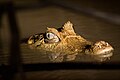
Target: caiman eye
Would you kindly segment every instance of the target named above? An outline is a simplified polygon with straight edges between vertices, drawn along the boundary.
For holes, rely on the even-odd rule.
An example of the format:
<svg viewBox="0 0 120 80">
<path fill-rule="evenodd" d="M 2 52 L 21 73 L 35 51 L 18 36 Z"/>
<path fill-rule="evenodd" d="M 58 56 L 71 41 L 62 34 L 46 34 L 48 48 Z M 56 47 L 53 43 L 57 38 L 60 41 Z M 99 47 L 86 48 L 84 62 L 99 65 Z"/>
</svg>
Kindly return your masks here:
<svg viewBox="0 0 120 80">
<path fill-rule="evenodd" d="M 49 39 L 53 39 L 56 35 L 52 33 L 46 33 L 46 38 Z"/>
<path fill-rule="evenodd" d="M 58 36 L 53 33 L 49 32 L 45 34 L 45 40 L 43 40 L 47 43 L 53 43 L 61 41 L 60 40 Z"/>
</svg>

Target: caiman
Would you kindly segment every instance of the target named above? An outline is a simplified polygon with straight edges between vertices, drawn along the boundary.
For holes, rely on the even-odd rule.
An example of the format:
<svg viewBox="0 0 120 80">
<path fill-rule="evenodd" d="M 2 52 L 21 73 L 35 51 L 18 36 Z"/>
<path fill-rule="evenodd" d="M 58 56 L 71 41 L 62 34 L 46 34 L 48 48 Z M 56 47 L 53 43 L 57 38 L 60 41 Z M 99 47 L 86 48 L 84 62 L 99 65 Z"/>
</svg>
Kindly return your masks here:
<svg viewBox="0 0 120 80">
<path fill-rule="evenodd" d="M 30 36 L 27 42 L 27 44 L 31 47 L 29 48 L 34 48 L 43 50 L 47 52 L 52 55 L 50 58 L 52 61 L 55 61 L 62 62 L 64 59 L 65 61 L 64 57 L 65 59 L 66 57 L 66 61 L 76 60 L 75 59 L 78 54 L 85 54 L 97 57 L 99 61 L 104 61 L 110 59 L 110 58 L 113 54 L 113 50 L 114 50 L 113 48 L 108 42 L 104 41 L 99 41 L 93 42 L 88 40 L 84 38 L 80 35 L 75 33 L 73 26 L 73 25 L 69 20 L 68 22 L 64 24 L 61 28 L 51 28 L 47 27 L 47 30 L 43 33 L 37 34 Z"/>
</svg>

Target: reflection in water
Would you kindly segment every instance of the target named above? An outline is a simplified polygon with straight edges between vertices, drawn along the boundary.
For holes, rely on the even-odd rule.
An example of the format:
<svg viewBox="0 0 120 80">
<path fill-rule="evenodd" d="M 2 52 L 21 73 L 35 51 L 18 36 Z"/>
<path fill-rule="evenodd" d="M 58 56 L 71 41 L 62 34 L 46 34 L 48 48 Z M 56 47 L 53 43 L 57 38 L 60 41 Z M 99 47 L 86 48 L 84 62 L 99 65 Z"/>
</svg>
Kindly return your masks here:
<svg viewBox="0 0 120 80">
<path fill-rule="evenodd" d="M 61 62 L 71 61 L 72 58 L 72 62 L 102 62 L 100 61 L 105 59 L 106 61 L 106 58 L 102 58 L 98 56 L 90 55 L 84 54 L 86 53 L 81 52 L 77 54 L 66 55 L 66 53 L 55 53 L 51 51 L 47 51 L 40 49 L 34 49 L 36 48 L 30 49 L 30 46 L 29 46 L 25 44 L 21 44 L 22 54 L 23 62 L 26 63 L 40 63 L 55 62 L 59 62 L 63 61 Z M 109 59 L 108 57 L 108 59 L 107 62 Z M 69 59 L 70 57 L 70 61 Z"/>
</svg>

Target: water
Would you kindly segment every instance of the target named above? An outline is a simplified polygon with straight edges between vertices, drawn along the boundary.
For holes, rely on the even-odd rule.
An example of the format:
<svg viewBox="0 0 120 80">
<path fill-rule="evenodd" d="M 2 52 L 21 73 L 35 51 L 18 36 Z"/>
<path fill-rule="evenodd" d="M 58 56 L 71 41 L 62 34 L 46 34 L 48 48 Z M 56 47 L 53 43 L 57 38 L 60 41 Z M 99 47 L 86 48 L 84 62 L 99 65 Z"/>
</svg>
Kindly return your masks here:
<svg viewBox="0 0 120 80">
<path fill-rule="evenodd" d="M 31 35 L 38 33 L 44 32 L 46 29 L 46 27 L 53 27 L 57 28 L 62 26 L 66 21 L 70 20 L 74 25 L 74 26 L 76 33 L 77 33 L 83 36 L 87 39 L 96 42 L 94 41 L 104 40 L 108 42 L 113 46 L 115 50 L 113 55 L 109 61 L 107 62 L 116 62 L 120 63 L 120 56 L 119 52 L 120 48 L 120 37 L 119 39 L 120 33 L 120 26 L 109 23 L 92 17 L 88 15 L 85 15 L 81 13 L 74 13 L 67 10 L 60 8 L 52 7 L 48 7 L 46 8 L 33 10 L 19 11 L 17 14 L 19 26 L 21 33 L 21 39 L 28 37 Z M 78 79 L 99 79 L 97 78 L 104 79 L 115 79 L 119 78 L 119 74 L 120 70 L 78 70 L 58 70 L 54 71 L 50 71 L 52 72 L 47 71 L 39 72 L 26 72 L 26 75 L 29 80 L 36 79 L 36 80 L 49 78 L 52 79 L 70 79 L 70 80 L 75 78 Z M 44 63 L 51 62 L 48 57 L 45 53 L 46 52 L 34 49 L 30 49 L 27 45 L 23 44 L 21 44 L 21 50 L 22 58 L 24 63 Z M 10 37 L 9 36 L 9 32 L 8 27 L 6 23 L 6 14 L 3 19 L 3 25 L 1 33 L 2 33 L 2 42 L 4 46 L 3 53 L 5 53 L 4 57 L 2 57 L 2 62 L 7 62 L 7 58 L 5 57 L 8 57 L 9 47 L 8 45 Z M 78 57 L 75 61 L 82 62 L 94 62 L 94 60 L 88 56 L 80 56 L 82 57 Z M 112 74 L 113 77 L 109 78 Z M 113 76 L 113 73 L 114 74 L 116 75 Z M 42 75 L 44 76 L 39 76 Z"/>
</svg>

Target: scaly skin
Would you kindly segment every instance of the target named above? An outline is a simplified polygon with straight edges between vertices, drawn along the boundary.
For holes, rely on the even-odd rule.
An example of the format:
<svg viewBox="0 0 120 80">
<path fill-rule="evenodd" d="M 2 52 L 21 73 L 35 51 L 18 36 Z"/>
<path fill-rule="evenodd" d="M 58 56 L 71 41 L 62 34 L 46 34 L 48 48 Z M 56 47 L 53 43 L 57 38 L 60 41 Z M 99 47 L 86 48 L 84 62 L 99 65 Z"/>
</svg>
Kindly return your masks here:
<svg viewBox="0 0 120 80">
<path fill-rule="evenodd" d="M 112 55 L 113 47 L 111 45 L 104 41 L 99 41 L 95 43 L 92 42 L 85 39 L 79 35 L 76 34 L 73 28 L 73 24 L 69 21 L 62 27 L 57 29 L 53 28 L 47 28 L 47 31 L 44 33 L 34 35 L 29 38 L 28 43 L 30 46 L 30 47 L 44 50 L 50 52 L 52 56 L 50 57 L 52 61 L 62 62 L 64 58 L 64 56 L 66 56 L 66 60 L 69 61 L 73 60 L 75 59 L 77 54 L 80 53 L 84 53 L 86 54 L 95 56 L 98 60 L 103 61 L 110 58 Z"/>
</svg>

